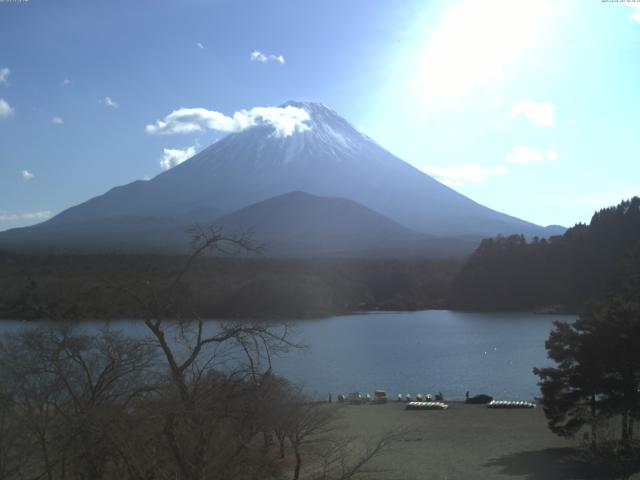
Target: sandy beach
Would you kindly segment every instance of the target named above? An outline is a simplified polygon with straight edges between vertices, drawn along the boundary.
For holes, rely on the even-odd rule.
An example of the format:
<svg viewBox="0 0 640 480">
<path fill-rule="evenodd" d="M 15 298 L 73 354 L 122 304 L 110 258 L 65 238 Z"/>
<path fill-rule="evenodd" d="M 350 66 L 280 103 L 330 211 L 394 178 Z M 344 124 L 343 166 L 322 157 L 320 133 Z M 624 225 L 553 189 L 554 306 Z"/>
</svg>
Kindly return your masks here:
<svg viewBox="0 0 640 480">
<path fill-rule="evenodd" d="M 462 402 L 447 402 L 450 409 L 443 411 L 407 411 L 403 403 L 390 402 L 384 405 L 346 405 L 341 408 L 342 420 L 349 433 L 374 439 L 391 430 L 406 429 L 411 431 L 388 452 L 374 461 L 371 466 L 375 469 L 384 469 L 388 471 L 369 474 L 364 478 L 387 479 L 450 479 L 525 479 L 532 480 L 589 479 L 611 478 L 603 475 L 581 457 L 577 440 L 565 440 L 551 433 L 547 426 L 542 408 L 505 410 L 489 409 L 482 405 L 467 405 Z"/>
</svg>

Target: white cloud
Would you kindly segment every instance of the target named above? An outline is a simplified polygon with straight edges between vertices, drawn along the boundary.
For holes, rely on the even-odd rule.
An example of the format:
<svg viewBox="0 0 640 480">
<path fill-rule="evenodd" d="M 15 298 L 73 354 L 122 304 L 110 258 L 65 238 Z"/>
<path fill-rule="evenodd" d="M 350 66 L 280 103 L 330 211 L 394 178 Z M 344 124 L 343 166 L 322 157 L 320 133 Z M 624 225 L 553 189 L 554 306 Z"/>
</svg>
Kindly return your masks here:
<svg viewBox="0 0 640 480">
<path fill-rule="evenodd" d="M 635 21 L 640 22 L 640 3 L 627 3 L 627 5 L 631 8 L 633 13 L 630 16 L 631 19 Z"/>
<path fill-rule="evenodd" d="M 526 117 L 536 125 L 547 127 L 551 127 L 555 125 L 555 115 L 556 105 L 549 103 L 541 103 L 530 100 L 522 100 L 513 105 L 511 112 L 512 119 L 522 115 Z"/>
<path fill-rule="evenodd" d="M 0 221 L 30 220 L 43 220 L 47 219 L 52 216 L 50 211 L 44 211 L 28 212 L 19 214 L 13 213 L 9 213 L 0 211 Z"/>
<path fill-rule="evenodd" d="M 199 49 L 204 49 L 204 45 L 200 42 L 197 42 L 196 45 Z"/>
<path fill-rule="evenodd" d="M 249 110 L 243 110 L 236 112 L 230 117 L 216 111 L 208 110 L 204 108 L 181 108 L 172 112 L 164 118 L 146 126 L 146 132 L 150 134 L 164 134 L 189 133 L 208 129 L 226 132 L 237 132 L 258 125 L 270 125 L 274 128 L 276 137 L 285 137 L 297 132 L 309 130 L 309 126 L 304 123 L 310 119 L 308 112 L 305 109 L 291 106 L 284 107 L 255 107 Z"/>
<path fill-rule="evenodd" d="M 15 111 L 4 99 L 0 98 L 0 118 L 5 118 L 11 116 Z"/>
<path fill-rule="evenodd" d="M 501 166 L 490 168 L 484 167 L 477 163 L 472 163 L 463 165 L 451 165 L 447 167 L 428 166 L 423 169 L 426 173 L 434 177 L 443 184 L 453 187 L 459 187 L 466 183 L 481 184 L 489 177 L 499 175 L 505 175 L 509 172 L 505 167 Z"/>
<path fill-rule="evenodd" d="M 102 102 L 106 107 L 111 108 L 118 108 L 118 104 L 113 100 L 109 97 L 107 95 L 102 101 Z"/>
<path fill-rule="evenodd" d="M 71 84 L 71 82 L 69 78 L 64 78 L 61 82 L 61 86 L 67 86 Z"/>
<path fill-rule="evenodd" d="M 50 211 L 38 211 L 36 212 L 31 212 L 23 213 L 22 216 L 23 219 L 34 220 L 43 220 L 48 218 L 52 215 Z"/>
<path fill-rule="evenodd" d="M 0 83 L 4 84 L 8 84 L 8 78 L 11 72 L 12 71 L 8 68 L 4 67 L 5 68 L 0 68 Z"/>
<path fill-rule="evenodd" d="M 26 170 L 22 170 L 21 173 L 22 178 L 26 181 L 32 180 L 35 176 L 33 173 L 25 169 Z"/>
<path fill-rule="evenodd" d="M 61 117 L 55 116 L 51 119 L 51 123 L 56 125 L 60 125 L 64 123 L 63 119 Z"/>
<path fill-rule="evenodd" d="M 518 165 L 527 165 L 531 163 L 541 162 L 547 160 L 555 161 L 558 157 L 557 153 L 553 150 L 548 150 L 544 152 L 521 145 L 516 145 L 506 156 L 506 161 Z"/>
<path fill-rule="evenodd" d="M 168 170 L 176 166 L 190 158 L 195 154 L 195 149 L 194 145 L 184 149 L 171 149 L 165 148 L 163 151 L 163 157 L 160 162 L 161 170 Z"/>
<path fill-rule="evenodd" d="M 276 62 L 277 63 L 284 64 L 286 59 L 281 55 L 266 54 L 258 50 L 254 50 L 250 55 L 250 61 L 256 61 L 262 63 Z"/>
</svg>

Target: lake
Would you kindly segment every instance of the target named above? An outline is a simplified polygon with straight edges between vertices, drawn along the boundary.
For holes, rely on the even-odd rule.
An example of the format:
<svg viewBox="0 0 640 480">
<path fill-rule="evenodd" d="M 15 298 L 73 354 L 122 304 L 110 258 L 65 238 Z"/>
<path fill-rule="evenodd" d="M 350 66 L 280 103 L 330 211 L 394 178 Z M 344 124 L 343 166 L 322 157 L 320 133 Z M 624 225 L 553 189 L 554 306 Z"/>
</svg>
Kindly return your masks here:
<svg viewBox="0 0 640 480">
<path fill-rule="evenodd" d="M 531 399 L 539 394 L 537 379 L 532 372 L 533 367 L 550 365 L 544 346 L 554 320 L 573 321 L 575 317 L 563 315 L 539 315 L 527 313 L 481 313 L 438 310 L 412 312 L 374 312 L 295 322 L 295 339 L 310 346 L 307 350 L 290 352 L 286 357 L 274 359 L 274 371 L 304 385 L 306 391 L 318 398 L 356 391 L 370 394 L 376 389 L 385 389 L 388 395 L 443 392 L 447 399 L 462 399 L 467 390 L 472 394 L 485 393 L 504 399 Z M 133 335 L 144 331 L 143 325 L 134 321 L 120 321 L 113 323 Z M 7 320 L 0 322 L 0 333 L 15 330 L 31 323 Z"/>
</svg>

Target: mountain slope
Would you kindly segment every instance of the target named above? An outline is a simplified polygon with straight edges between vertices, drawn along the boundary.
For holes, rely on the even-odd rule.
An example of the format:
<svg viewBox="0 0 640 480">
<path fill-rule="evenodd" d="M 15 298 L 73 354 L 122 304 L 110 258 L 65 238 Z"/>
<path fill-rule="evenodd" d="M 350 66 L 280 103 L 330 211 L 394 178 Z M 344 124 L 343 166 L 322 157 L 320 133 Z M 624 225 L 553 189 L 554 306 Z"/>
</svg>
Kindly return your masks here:
<svg viewBox="0 0 640 480">
<path fill-rule="evenodd" d="M 207 218 L 206 224 L 222 228 L 228 234 L 243 234 L 250 232 L 252 238 L 263 247 L 266 256 L 279 257 L 461 258 L 471 253 L 479 242 L 479 238 L 442 238 L 415 232 L 354 201 L 332 197 L 320 197 L 301 192 L 290 192 L 243 208 L 230 214 L 215 219 Z M 181 217 L 157 217 L 146 215 L 120 215 L 94 220 L 44 224 L 39 226 L 12 230 L 0 234 L 0 247 L 12 250 L 21 250 L 81 253 L 122 251 L 137 253 L 157 253 L 188 252 L 190 245 L 190 229 L 205 212 L 196 212 L 197 215 Z"/>
<path fill-rule="evenodd" d="M 470 253 L 478 243 L 472 240 L 445 239 L 417 233 L 353 201 L 334 197 L 320 197 L 301 192 L 292 192 L 251 205 L 229 215 L 217 219 L 214 223 L 230 232 L 241 232 L 250 230 L 258 241 L 264 243 L 268 254 L 280 256 L 344 256 L 355 257 L 370 256 L 415 257 L 460 257 Z"/>
<path fill-rule="evenodd" d="M 131 231 L 128 225 L 131 221 L 123 221 L 124 227 L 119 231 L 118 219 L 140 218 L 147 222 L 183 226 L 187 220 L 208 223 L 215 218 L 263 200 L 294 191 L 301 191 L 320 196 L 339 197 L 355 201 L 417 232 L 443 236 L 468 236 L 477 237 L 516 233 L 547 236 L 549 231 L 539 226 L 489 209 L 448 188 L 390 153 L 356 130 L 345 120 L 324 105 L 312 103 L 290 102 L 285 104 L 304 109 L 309 113 L 308 129 L 285 137 L 275 135 L 272 125 L 259 125 L 227 136 L 178 166 L 147 181 L 138 181 L 115 188 L 102 195 L 70 208 L 40 225 L 0 234 L 0 243 L 10 240 L 19 243 L 22 233 L 32 236 L 36 232 L 64 231 L 65 225 L 76 229 L 91 228 L 107 221 L 110 225 L 109 236 L 120 237 L 123 242 L 134 242 L 145 232 Z"/>
</svg>

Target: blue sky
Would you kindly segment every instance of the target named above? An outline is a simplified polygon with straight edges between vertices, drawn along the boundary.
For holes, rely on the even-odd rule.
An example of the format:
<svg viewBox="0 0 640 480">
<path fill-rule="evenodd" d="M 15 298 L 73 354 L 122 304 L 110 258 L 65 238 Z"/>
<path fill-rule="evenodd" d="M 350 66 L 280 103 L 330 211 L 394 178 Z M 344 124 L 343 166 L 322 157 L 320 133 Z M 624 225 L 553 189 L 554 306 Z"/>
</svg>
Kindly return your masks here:
<svg viewBox="0 0 640 480">
<path fill-rule="evenodd" d="M 155 175 L 216 140 L 223 133 L 210 131 L 155 136 L 144 129 L 179 108 L 201 108 L 230 115 L 239 110 L 278 105 L 289 99 L 320 101 L 330 106 L 387 149 L 482 204 L 537 223 L 570 225 L 589 219 L 593 211 L 640 192 L 640 5 L 584 0 L 321 1 L 165 0 L 144 1 L 112 0 L 108 2 L 25 0 L 0 3 L 0 230 L 34 223 L 120 184 Z"/>
</svg>

